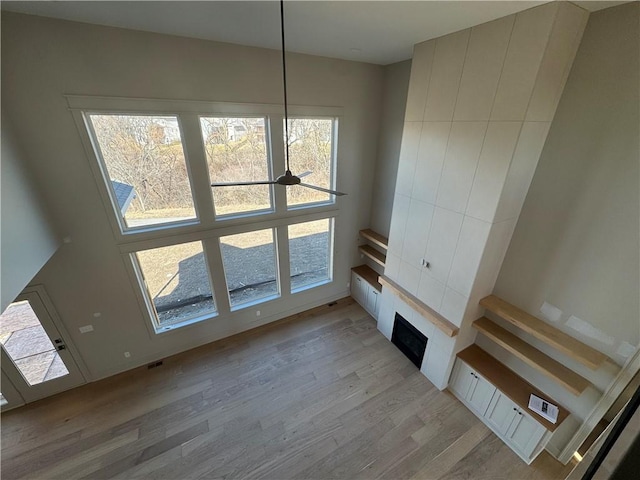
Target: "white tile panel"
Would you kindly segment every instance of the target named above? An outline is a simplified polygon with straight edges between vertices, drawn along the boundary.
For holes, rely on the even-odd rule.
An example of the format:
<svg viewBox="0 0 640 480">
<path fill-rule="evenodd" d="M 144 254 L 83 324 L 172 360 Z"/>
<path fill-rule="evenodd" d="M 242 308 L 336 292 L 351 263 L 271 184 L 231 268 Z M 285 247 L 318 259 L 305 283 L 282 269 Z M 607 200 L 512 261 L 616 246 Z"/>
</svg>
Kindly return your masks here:
<svg viewBox="0 0 640 480">
<path fill-rule="evenodd" d="M 423 269 L 420 277 L 419 286 L 417 290 L 416 297 L 437 312 L 440 308 L 445 289 L 445 285 L 431 276 L 426 269 Z"/>
<path fill-rule="evenodd" d="M 384 271 L 384 275 L 389 278 L 397 282 L 399 274 L 400 268 L 400 264 L 401 260 L 399 256 L 391 253 L 387 253 Z"/>
<path fill-rule="evenodd" d="M 420 276 L 421 272 L 419 268 L 414 267 L 406 262 L 402 261 L 398 280 L 398 284 L 410 293 L 415 296 L 416 296 L 420 280 Z"/>
<path fill-rule="evenodd" d="M 420 145 L 417 157 L 415 172 L 413 183 L 412 197 L 428 203 L 435 204 L 447 147 L 451 126 L 451 122 L 423 122 Z"/>
<path fill-rule="evenodd" d="M 466 214 L 489 222 L 493 222 L 509 168 L 519 135 L 522 122 L 490 122 L 480 157 L 467 207 Z"/>
<path fill-rule="evenodd" d="M 452 323 L 459 327 L 461 324 L 465 314 L 469 300 L 470 299 L 449 287 L 446 287 L 439 313 Z"/>
<path fill-rule="evenodd" d="M 526 115 L 526 121 L 551 121 L 553 117 L 579 45 L 589 15 L 587 11 L 568 2 L 561 2 L 545 53 L 538 74 L 535 85 Z"/>
<path fill-rule="evenodd" d="M 406 196 L 395 194 L 390 225 L 388 252 L 401 257 L 402 252 L 402 248 L 404 241 L 404 235 L 409 212 L 410 198 Z"/>
<path fill-rule="evenodd" d="M 453 122 L 438 191 L 436 202 L 438 206 L 461 213 L 465 212 L 486 130 L 488 122 Z"/>
<path fill-rule="evenodd" d="M 516 15 L 511 15 L 472 28 L 461 80 L 454 116 L 454 120 L 489 120 L 491 110 L 504 61 L 514 21 Z"/>
<path fill-rule="evenodd" d="M 405 122 L 404 127 L 399 158 L 395 193 L 407 196 L 411 195 L 417 155 L 419 147 L 422 127 L 422 122 Z"/>
<path fill-rule="evenodd" d="M 515 151 L 505 181 L 502 193 L 494 219 L 496 223 L 519 215 L 535 172 L 550 126 L 550 122 L 525 122 L 522 127 Z"/>
<path fill-rule="evenodd" d="M 520 121 L 524 120 L 527 108 L 533 89 L 539 67 L 541 63 L 558 7 L 556 1 L 517 14 L 498 87 L 491 115 L 491 120 L 508 121 Z"/>
<path fill-rule="evenodd" d="M 469 37 L 470 29 L 466 29 L 437 39 L 424 115 L 424 121 L 451 121 L 453 115 Z"/>
<path fill-rule="evenodd" d="M 436 42 L 435 38 L 434 40 L 423 42 L 414 46 L 411 68 L 410 80 L 409 82 L 405 115 L 405 121 L 422 121 L 426 102 L 428 88 Z"/>
<path fill-rule="evenodd" d="M 447 285 L 462 294 L 466 296 L 470 295 L 491 227 L 490 223 L 470 217 L 465 216 L 455 252 Z"/>
<path fill-rule="evenodd" d="M 412 199 L 410 205 L 404 236 L 404 240 L 401 258 L 404 261 L 417 268 L 421 267 L 421 263 L 427 244 L 434 210 L 434 206 L 418 200 Z"/>
<path fill-rule="evenodd" d="M 511 239 L 517 221 L 515 218 L 502 222 L 493 224 L 491 227 L 484 252 L 474 282 L 471 297 L 478 298 L 482 298 L 492 293 L 497 278 Z"/>
<path fill-rule="evenodd" d="M 458 238 L 464 217 L 462 214 L 438 207 L 435 207 L 429 239 L 424 257 L 426 261 L 430 263 L 429 274 L 443 284 L 447 281 Z"/>
</svg>

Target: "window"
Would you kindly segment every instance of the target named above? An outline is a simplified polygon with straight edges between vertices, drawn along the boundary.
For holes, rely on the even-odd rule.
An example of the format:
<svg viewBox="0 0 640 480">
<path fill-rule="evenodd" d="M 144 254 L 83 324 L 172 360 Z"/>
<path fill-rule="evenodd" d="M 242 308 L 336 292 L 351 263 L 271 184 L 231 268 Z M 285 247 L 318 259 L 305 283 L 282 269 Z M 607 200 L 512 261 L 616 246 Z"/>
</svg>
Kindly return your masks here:
<svg viewBox="0 0 640 480">
<path fill-rule="evenodd" d="M 232 308 L 248 304 L 254 304 L 260 300 L 275 298 L 279 293 L 279 287 L 277 279 L 277 270 L 276 255 L 273 228 L 251 232 L 221 237 L 220 242 L 226 280 L 230 302 Z"/>
<path fill-rule="evenodd" d="M 298 175 L 307 171 L 313 172 L 304 178 L 302 182 L 329 189 L 335 189 L 333 178 L 334 148 L 334 128 L 335 120 L 328 118 L 289 118 L 289 143 L 290 165 L 293 173 Z M 326 193 L 306 188 L 295 187 L 287 190 L 287 205 L 293 207 L 320 202 L 333 202 L 333 197 Z"/>
<path fill-rule="evenodd" d="M 168 328 L 177 324 L 212 316 L 216 313 L 216 306 L 212 290 L 206 258 L 200 241 L 192 242 L 140 251 L 136 252 L 132 256 L 142 278 L 155 322 L 156 329 Z"/>
<path fill-rule="evenodd" d="M 89 117 L 98 149 L 98 156 L 102 161 L 103 172 L 110 192 L 113 205 L 123 230 L 134 229 L 152 225 L 172 223 L 196 218 L 189 175 L 184 153 L 178 119 L 171 116 L 92 114 Z"/>
<path fill-rule="evenodd" d="M 265 135 L 266 127 L 265 118 L 201 117 L 200 122 L 211 182 L 220 183 L 251 181 L 270 181 L 270 163 Z M 273 210 L 272 189 L 270 185 L 255 185 L 249 186 L 217 187 L 213 189 L 215 211 L 217 216 L 254 212 L 268 212 Z"/>
<path fill-rule="evenodd" d="M 331 282 L 333 277 L 333 248 L 335 197 L 320 191 L 297 186 L 261 185 L 211 187 L 211 183 L 230 183 L 272 180 L 286 170 L 282 107 L 273 105 L 73 96 L 66 97 L 92 161 L 91 166 L 105 202 L 113 206 L 111 221 L 118 249 L 127 257 L 127 266 L 142 310 L 148 314 L 150 332 L 161 333 L 215 317 L 223 319 L 232 312 L 267 301 L 287 301 L 290 295 Z M 338 119 L 342 112 L 341 108 L 292 106 L 288 127 L 291 171 L 298 175 L 311 171 L 303 179 L 304 183 L 335 190 Z"/>
<path fill-rule="evenodd" d="M 290 265 L 291 287 L 292 291 L 298 291 L 304 288 L 326 282 L 331 279 L 332 223 L 332 219 L 325 219 L 316 221 L 301 223 L 288 226 Z"/>
</svg>

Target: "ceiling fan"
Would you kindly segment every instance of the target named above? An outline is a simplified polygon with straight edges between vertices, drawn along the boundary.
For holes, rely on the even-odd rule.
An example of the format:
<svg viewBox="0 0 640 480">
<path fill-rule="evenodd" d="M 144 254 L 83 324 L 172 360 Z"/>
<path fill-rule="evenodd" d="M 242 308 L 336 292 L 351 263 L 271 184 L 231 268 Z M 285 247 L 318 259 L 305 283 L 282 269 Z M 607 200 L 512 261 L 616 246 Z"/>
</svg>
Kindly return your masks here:
<svg viewBox="0 0 640 480">
<path fill-rule="evenodd" d="M 341 192 L 301 182 L 302 178 L 312 173 L 310 170 L 299 175 L 293 175 L 290 169 L 289 160 L 289 141 L 288 110 L 287 95 L 286 72 L 285 47 L 284 16 L 284 0 L 280 0 L 281 37 L 282 39 L 282 63 L 284 96 L 284 119 L 286 150 L 286 170 L 284 174 L 279 176 L 274 180 L 266 181 L 254 181 L 221 183 L 211 183 L 212 187 L 246 186 L 249 185 L 270 185 L 275 184 L 287 186 L 291 186 L 298 185 L 323 192 L 338 196 L 342 196 L 347 194 Z"/>
</svg>

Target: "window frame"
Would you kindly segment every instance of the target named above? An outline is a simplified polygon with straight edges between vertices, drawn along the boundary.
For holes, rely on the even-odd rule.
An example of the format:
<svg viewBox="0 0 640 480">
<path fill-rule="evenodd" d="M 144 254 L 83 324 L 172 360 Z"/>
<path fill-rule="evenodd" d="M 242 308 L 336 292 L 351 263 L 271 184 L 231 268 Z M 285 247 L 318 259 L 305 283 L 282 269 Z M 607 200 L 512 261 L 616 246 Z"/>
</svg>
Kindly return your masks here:
<svg viewBox="0 0 640 480">
<path fill-rule="evenodd" d="M 184 226 L 196 225 L 200 224 L 200 211 L 195 197 L 194 182 L 194 177 L 188 156 L 184 138 L 184 134 L 180 115 L 173 113 L 104 111 L 95 111 L 87 110 L 82 112 L 84 124 L 88 132 L 94 155 L 97 165 L 97 169 L 100 173 L 104 189 L 107 197 L 113 214 L 112 225 L 114 220 L 118 227 L 119 233 L 124 236 L 134 235 L 138 233 L 153 232 Z M 120 214 L 118 207 L 116 195 L 110 177 L 108 167 L 104 159 L 91 117 L 93 115 L 106 115 L 161 117 L 175 117 L 180 133 L 181 146 L 183 151 L 188 178 L 191 197 L 193 204 L 195 217 L 177 221 L 133 227 L 127 226 L 125 216 Z"/>
<path fill-rule="evenodd" d="M 307 220 L 295 223 L 291 223 L 286 226 L 287 234 L 287 240 L 290 248 L 289 228 L 293 226 L 316 221 L 327 220 L 329 224 L 328 233 L 329 235 L 327 249 L 327 279 L 322 280 L 297 287 L 290 286 L 289 290 L 292 295 L 303 292 L 310 289 L 332 283 L 334 279 L 334 268 L 335 246 L 335 215 L 317 220 Z M 289 266 L 289 278 L 291 278 L 291 269 Z M 290 250 L 289 252 L 289 264 L 290 260 Z"/>
<path fill-rule="evenodd" d="M 336 190 L 337 178 L 338 137 L 339 121 L 339 117 L 331 115 L 303 115 L 291 114 L 288 119 L 330 120 L 332 121 L 331 132 L 331 156 L 329 177 L 330 183 L 329 189 Z M 314 208 L 336 204 L 336 197 L 330 194 L 329 200 L 312 202 L 300 204 L 290 205 L 286 202 L 287 211 L 292 211 L 310 208 Z M 301 172 L 293 172 L 296 173 L 303 173 Z"/>
<path fill-rule="evenodd" d="M 114 234 L 115 246 L 119 251 L 141 311 L 151 341 L 159 340 L 159 334 L 171 334 L 214 320 L 230 319 L 235 313 L 259 304 L 280 303 L 282 311 L 287 311 L 287 301 L 302 292 L 332 284 L 335 280 L 335 222 L 340 213 L 340 201 L 310 203 L 288 208 L 285 188 L 272 187 L 273 211 L 268 213 L 231 215 L 216 219 L 206 156 L 199 117 L 266 117 L 265 140 L 270 158 L 269 166 L 272 177 L 285 171 L 283 131 L 284 121 L 282 105 L 260 104 L 81 96 L 70 95 L 65 98 L 75 123 Z M 113 191 L 108 190 L 110 182 L 96 153 L 85 114 L 100 114 L 176 116 L 178 121 L 195 211 L 196 219 L 137 228 L 124 232 L 117 218 Z M 153 315 L 155 308 L 148 298 L 148 290 L 130 255 L 136 251 L 201 240 L 217 312 L 158 330 Z M 274 245 L 276 257 L 276 270 L 280 295 L 231 308 L 220 249 L 220 237 L 260 230 L 274 228 Z M 330 266 L 332 274 L 330 280 L 292 291 L 290 277 L 288 225 L 330 218 L 332 227 Z M 291 117 L 302 118 L 333 118 L 332 143 L 332 186 L 336 186 L 339 154 L 338 127 L 343 114 L 343 107 L 307 106 L 289 106 Z"/>
<path fill-rule="evenodd" d="M 128 254 L 130 264 L 136 277 L 141 296 L 152 324 L 155 333 L 161 333 L 218 317 L 219 313 L 218 301 L 214 287 L 210 263 L 205 245 L 203 240 L 194 240 L 186 242 L 179 242 L 161 246 L 137 250 Z M 188 243 L 195 243 L 196 241 L 201 243 L 204 259 L 214 304 L 215 311 L 203 314 L 169 325 L 161 325 L 158 313 L 141 266 L 137 253 L 142 251 L 155 249 L 175 246 Z"/>
<path fill-rule="evenodd" d="M 199 122 L 204 118 L 261 118 L 264 120 L 265 132 L 265 150 L 267 166 L 267 178 L 264 180 L 271 180 L 275 179 L 275 173 L 273 157 L 273 147 L 272 149 L 273 140 L 271 132 L 271 124 L 272 118 L 269 114 L 255 115 L 246 114 L 240 115 L 228 115 L 222 114 L 206 115 L 198 115 Z M 277 208 L 276 203 L 276 198 L 275 185 L 268 185 L 270 200 L 270 207 L 266 209 L 262 209 L 242 212 L 235 212 L 227 214 L 220 214 L 216 213 L 215 202 L 215 198 L 212 190 L 212 202 L 214 213 L 214 219 L 216 222 L 246 218 L 272 214 L 276 213 Z M 202 147 L 205 152 L 205 160 L 207 163 L 207 171 L 209 182 L 213 183 L 209 172 L 209 168 L 204 136 L 201 128 L 202 141 L 201 141 Z M 231 187 L 221 187 L 225 189 Z"/>
</svg>

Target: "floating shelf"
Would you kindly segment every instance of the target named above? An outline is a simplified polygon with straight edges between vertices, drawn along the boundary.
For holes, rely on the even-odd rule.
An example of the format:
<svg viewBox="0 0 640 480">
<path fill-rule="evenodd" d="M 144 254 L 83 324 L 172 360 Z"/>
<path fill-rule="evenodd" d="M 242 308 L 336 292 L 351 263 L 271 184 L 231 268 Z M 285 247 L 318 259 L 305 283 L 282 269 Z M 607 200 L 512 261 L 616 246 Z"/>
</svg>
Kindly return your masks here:
<svg viewBox="0 0 640 480">
<path fill-rule="evenodd" d="M 360 266 L 352 268 L 353 272 L 360 276 L 368 283 L 380 293 L 382 289 L 382 285 L 378 281 L 378 276 L 380 275 L 367 265 L 360 265 Z"/>
<path fill-rule="evenodd" d="M 590 382 L 539 350 L 535 348 L 518 337 L 495 323 L 486 317 L 482 317 L 473 323 L 473 327 L 490 339 L 529 365 L 542 373 L 578 396 L 590 385 Z"/>
<path fill-rule="evenodd" d="M 475 344 L 458 353 L 457 356 L 484 377 L 499 390 L 551 432 L 555 431 L 558 427 L 570 414 L 567 410 L 550 397 L 534 387 L 521 377 L 495 359 Z M 553 404 L 558 406 L 559 412 L 555 425 L 527 407 L 531 393 L 548 401 Z"/>
<path fill-rule="evenodd" d="M 449 337 L 453 337 L 457 335 L 459 330 L 458 327 L 453 324 L 430 307 L 397 284 L 391 280 L 384 276 L 380 276 L 379 281 L 382 285 L 389 288 L 401 299 L 432 323 Z"/>
<path fill-rule="evenodd" d="M 366 239 L 372 243 L 386 250 L 388 247 L 388 238 L 370 229 L 366 229 L 359 232 L 360 236 Z"/>
<path fill-rule="evenodd" d="M 359 251 L 378 264 L 384 267 L 386 262 L 386 256 L 380 252 L 369 245 L 364 245 L 359 247 Z"/>
<path fill-rule="evenodd" d="M 606 355 L 574 338 L 558 329 L 494 295 L 491 295 L 480 300 L 480 305 L 521 329 L 579 362 L 594 370 L 599 368 L 608 359 Z"/>
</svg>

